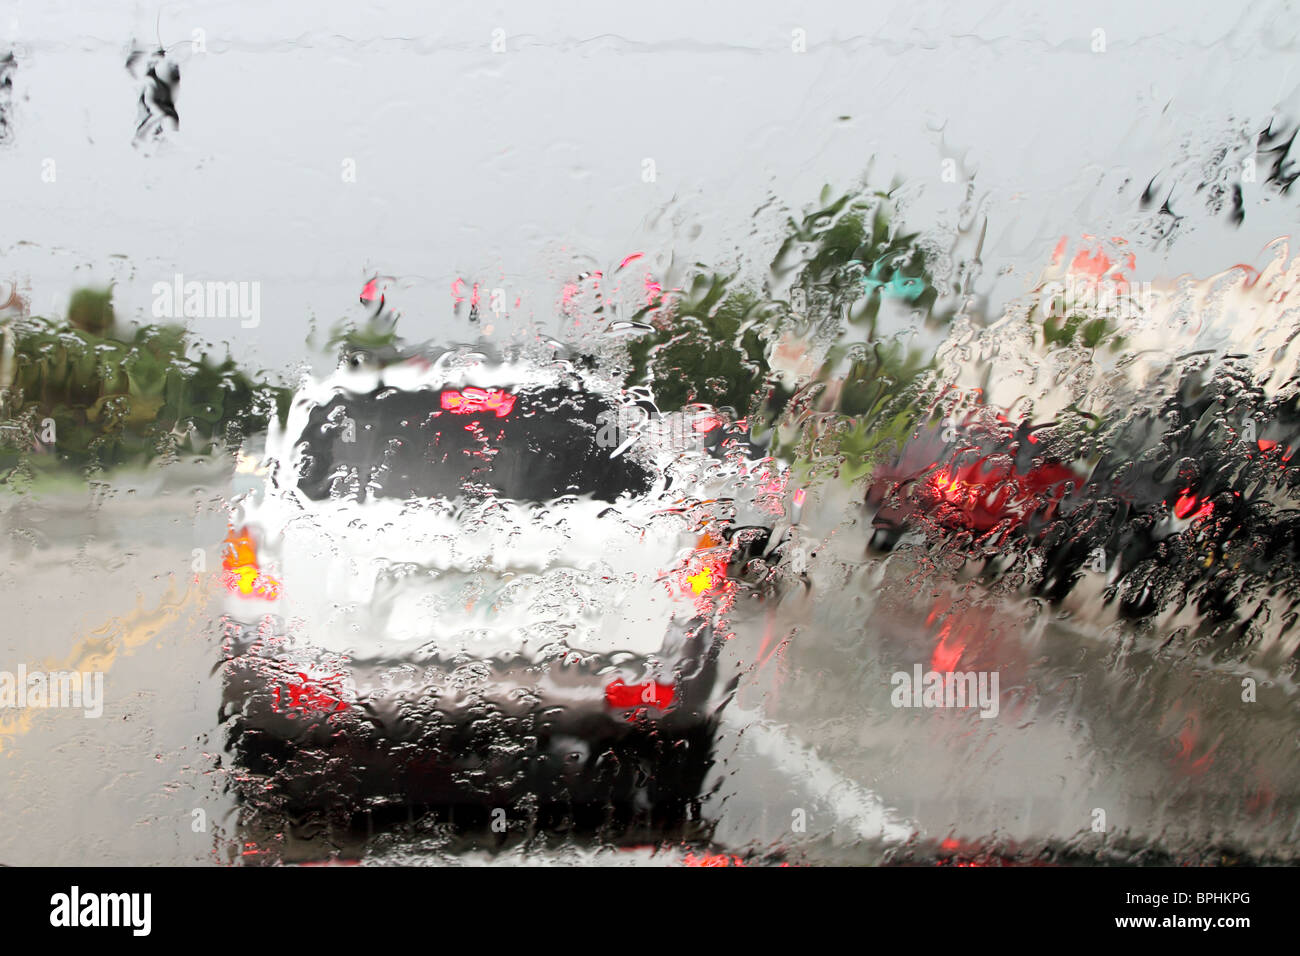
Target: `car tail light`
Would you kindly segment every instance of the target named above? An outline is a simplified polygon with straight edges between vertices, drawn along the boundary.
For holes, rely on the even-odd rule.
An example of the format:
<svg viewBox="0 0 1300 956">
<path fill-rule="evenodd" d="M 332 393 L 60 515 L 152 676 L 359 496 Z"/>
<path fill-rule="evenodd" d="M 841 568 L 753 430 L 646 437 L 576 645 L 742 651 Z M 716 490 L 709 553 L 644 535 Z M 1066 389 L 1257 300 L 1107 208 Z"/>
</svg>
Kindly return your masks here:
<svg viewBox="0 0 1300 956">
<path fill-rule="evenodd" d="M 291 679 L 272 685 L 272 705 L 276 712 L 289 712 L 305 716 L 313 714 L 329 714 L 348 708 L 338 684 L 342 675 L 332 675 L 328 678 L 314 678 L 308 674 L 299 672 Z"/>
<path fill-rule="evenodd" d="M 931 503 L 949 509 L 948 518 L 955 519 L 959 514 L 962 522 L 980 531 L 989 531 L 1005 521 L 1013 527 L 1022 525 L 1035 513 L 1050 520 L 1071 484 L 1082 484 L 1081 478 L 1065 466 L 1053 464 L 1039 465 L 1022 472 L 1008 463 L 999 463 L 987 457 L 968 464 L 955 465 L 930 475 L 925 487 L 925 495 Z"/>
<path fill-rule="evenodd" d="M 675 686 L 671 683 L 659 683 L 653 680 L 635 684 L 627 684 L 619 677 L 605 687 L 605 698 L 608 705 L 615 708 L 640 708 L 651 707 L 662 710 L 671 706 L 675 693 Z"/>
<path fill-rule="evenodd" d="M 1190 492 L 1190 489 L 1184 489 L 1175 502 L 1174 513 L 1180 519 L 1188 519 L 1195 520 L 1210 516 L 1214 509 L 1213 502 L 1205 501 Z"/>
<path fill-rule="evenodd" d="M 441 409 L 457 414 L 492 412 L 499 418 L 503 418 L 510 414 L 516 402 L 516 395 L 500 390 L 487 390 L 480 388 L 468 387 L 461 390 L 444 390 L 440 396 Z"/>
<path fill-rule="evenodd" d="M 682 866 L 693 867 L 742 867 L 746 865 L 741 857 L 737 855 L 728 855 L 724 853 L 701 853 L 698 857 L 693 853 L 689 853 L 681 860 Z"/>
</svg>

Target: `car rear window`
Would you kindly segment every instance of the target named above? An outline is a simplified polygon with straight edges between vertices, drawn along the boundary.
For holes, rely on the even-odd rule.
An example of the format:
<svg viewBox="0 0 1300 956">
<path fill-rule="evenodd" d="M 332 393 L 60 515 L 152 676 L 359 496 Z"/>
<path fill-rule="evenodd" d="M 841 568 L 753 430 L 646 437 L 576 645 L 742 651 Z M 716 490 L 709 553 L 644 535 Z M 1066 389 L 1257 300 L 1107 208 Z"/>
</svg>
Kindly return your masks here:
<svg viewBox="0 0 1300 956">
<path fill-rule="evenodd" d="M 543 501 L 566 495 L 590 495 L 610 503 L 621 495 L 643 493 L 652 482 L 648 470 L 625 455 L 610 459 L 611 447 L 601 447 L 596 439 L 614 406 L 605 398 L 561 387 L 517 389 L 508 386 L 464 387 L 415 391 L 380 389 L 367 394 L 339 392 L 328 402 L 313 409 L 298 445 L 300 453 L 299 489 L 312 500 L 348 496 L 358 498 L 445 498 L 484 496 Z"/>
</svg>

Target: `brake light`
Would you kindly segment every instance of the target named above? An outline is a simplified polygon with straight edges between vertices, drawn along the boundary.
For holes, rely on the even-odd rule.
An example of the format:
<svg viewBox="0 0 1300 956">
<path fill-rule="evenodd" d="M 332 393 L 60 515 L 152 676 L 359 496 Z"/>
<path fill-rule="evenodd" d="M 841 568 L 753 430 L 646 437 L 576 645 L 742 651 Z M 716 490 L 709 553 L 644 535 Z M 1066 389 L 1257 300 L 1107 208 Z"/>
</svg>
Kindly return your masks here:
<svg viewBox="0 0 1300 956">
<path fill-rule="evenodd" d="M 1023 524 L 1035 511 L 1050 519 L 1070 484 L 1080 482 L 1079 476 L 1063 465 L 1051 464 L 1039 465 L 1022 473 L 1010 465 L 983 459 L 930 475 L 926 484 L 926 490 L 931 501 L 961 514 L 963 522 L 980 531 L 988 531 L 1005 521 L 1014 527 Z"/>
<path fill-rule="evenodd" d="M 342 693 L 337 685 L 342 675 L 337 674 L 325 679 L 316 679 L 305 673 L 298 672 L 293 679 L 272 686 L 272 703 L 276 712 L 291 712 L 303 715 L 333 713 L 347 708 L 347 704 L 342 698 Z"/>
<path fill-rule="evenodd" d="M 703 853 L 699 856 L 689 852 L 682 860 L 682 865 L 689 867 L 742 867 L 746 865 L 740 856 L 734 855 L 729 856 L 724 853 L 711 854 Z"/>
<path fill-rule="evenodd" d="M 653 707 L 661 710 L 671 706 L 676 689 L 672 683 L 662 684 L 652 680 L 637 684 L 626 684 L 621 678 L 617 678 L 605 688 L 605 698 L 608 705 L 615 708 Z"/>
<path fill-rule="evenodd" d="M 1190 489 L 1184 489 L 1175 502 L 1174 513 L 1180 519 L 1187 519 L 1196 520 L 1210 515 L 1213 511 L 1213 503 L 1209 501 L 1202 502 L 1197 496 L 1190 493 Z"/>
<path fill-rule="evenodd" d="M 440 407 L 455 414 L 493 412 L 499 419 L 507 416 L 513 409 L 516 399 L 516 395 L 500 390 L 489 390 L 472 387 L 468 387 L 462 390 L 444 390 L 440 396 Z"/>
</svg>

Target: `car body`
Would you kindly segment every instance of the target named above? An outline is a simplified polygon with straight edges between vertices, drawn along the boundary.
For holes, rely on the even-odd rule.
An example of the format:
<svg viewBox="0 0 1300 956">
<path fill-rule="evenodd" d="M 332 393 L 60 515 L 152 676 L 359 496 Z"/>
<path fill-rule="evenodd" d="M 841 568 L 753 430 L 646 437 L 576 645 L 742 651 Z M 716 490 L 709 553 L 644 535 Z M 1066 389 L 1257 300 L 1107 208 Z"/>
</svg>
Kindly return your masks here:
<svg viewBox="0 0 1300 956">
<path fill-rule="evenodd" d="M 226 624 L 224 713 L 241 766 L 260 786 L 268 779 L 293 807 L 373 800 L 501 803 L 530 793 L 544 800 L 586 805 L 615 799 L 678 809 L 697 798 L 708 762 L 717 705 L 718 619 L 736 585 L 727 572 L 743 534 L 780 509 L 781 475 L 713 409 L 659 415 L 643 391 L 626 391 L 551 347 L 540 357 L 462 346 L 372 360 L 354 355 L 332 375 L 297 391 L 284 429 L 272 428 L 264 454 L 246 457 L 225 550 Z"/>
<path fill-rule="evenodd" d="M 986 562 L 990 575 L 1024 557 L 1033 593 L 1055 601 L 1064 601 L 1084 576 L 1094 575 L 1124 617 L 1147 617 L 1177 599 L 1193 599 L 1201 613 L 1222 623 L 1257 606 L 1241 583 L 1251 577 L 1274 581 L 1300 567 L 1300 509 L 1296 507 L 1293 453 L 1300 444 L 1300 416 L 1295 401 L 1266 401 L 1233 376 L 1194 369 L 1184 372 L 1174 392 L 1158 406 L 1132 408 L 1106 422 L 1073 423 L 1013 421 L 995 409 L 981 408 L 961 419 L 923 423 L 893 457 L 877 466 L 868 482 L 864 502 L 872 517 L 874 548 L 890 551 L 906 534 L 919 542 L 944 542 Z"/>
<path fill-rule="evenodd" d="M 1065 463 L 1038 455 L 1038 440 L 1028 423 L 1018 426 L 991 416 L 969 416 L 959 425 L 951 420 L 927 423 L 918 428 L 893 459 L 878 465 L 867 484 L 865 503 L 872 510 L 873 546 L 888 551 L 908 531 L 949 536 L 961 532 L 999 545 L 1012 536 L 1038 533 L 1055 519 L 1066 497 L 1085 483 L 1086 477 Z"/>
</svg>

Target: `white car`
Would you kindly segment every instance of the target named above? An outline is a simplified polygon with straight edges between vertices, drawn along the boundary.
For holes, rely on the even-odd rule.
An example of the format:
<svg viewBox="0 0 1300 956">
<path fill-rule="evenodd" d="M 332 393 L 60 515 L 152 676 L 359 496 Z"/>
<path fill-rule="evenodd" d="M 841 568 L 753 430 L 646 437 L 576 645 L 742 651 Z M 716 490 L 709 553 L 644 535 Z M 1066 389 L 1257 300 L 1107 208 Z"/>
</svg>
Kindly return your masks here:
<svg viewBox="0 0 1300 956">
<path fill-rule="evenodd" d="M 706 407 L 660 416 L 640 389 L 629 393 L 548 347 L 545 356 L 504 355 L 469 346 L 375 362 L 354 356 L 331 376 L 297 391 L 284 430 L 272 426 L 264 456 L 244 456 L 222 572 L 228 593 L 224 707 L 240 769 L 256 793 L 273 789 L 286 807 L 303 808 L 389 799 L 430 803 L 503 802 L 526 794 L 568 805 L 618 804 L 681 813 L 696 802 L 709 761 L 717 705 L 718 619 L 737 589 L 736 572 L 772 541 L 768 529 L 784 511 L 785 476 L 725 415 Z"/>
</svg>

